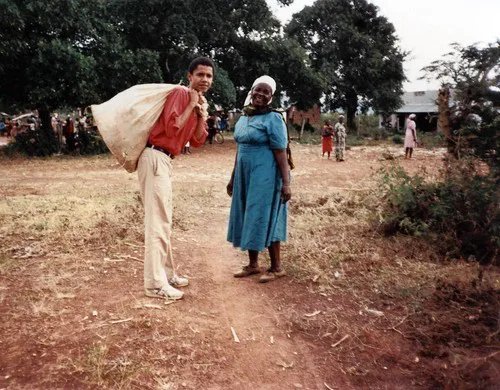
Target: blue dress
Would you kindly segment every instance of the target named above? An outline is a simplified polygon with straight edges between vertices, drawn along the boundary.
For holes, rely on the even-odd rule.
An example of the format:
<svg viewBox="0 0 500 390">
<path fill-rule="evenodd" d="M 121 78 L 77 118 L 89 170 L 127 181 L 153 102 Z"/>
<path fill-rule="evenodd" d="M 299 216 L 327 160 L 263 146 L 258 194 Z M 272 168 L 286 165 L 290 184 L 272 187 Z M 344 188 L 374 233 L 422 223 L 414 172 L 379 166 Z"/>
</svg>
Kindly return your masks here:
<svg viewBox="0 0 500 390">
<path fill-rule="evenodd" d="M 287 135 L 285 123 L 282 116 L 276 112 L 271 112 L 266 114 L 250 116 L 241 116 L 235 127 L 234 138 L 238 145 L 233 185 L 233 191 L 227 240 L 243 250 L 252 250 L 261 251 L 273 242 L 287 240 L 287 204 L 281 201 L 282 177 L 273 153 L 273 149 L 286 149 L 287 143 Z"/>
</svg>

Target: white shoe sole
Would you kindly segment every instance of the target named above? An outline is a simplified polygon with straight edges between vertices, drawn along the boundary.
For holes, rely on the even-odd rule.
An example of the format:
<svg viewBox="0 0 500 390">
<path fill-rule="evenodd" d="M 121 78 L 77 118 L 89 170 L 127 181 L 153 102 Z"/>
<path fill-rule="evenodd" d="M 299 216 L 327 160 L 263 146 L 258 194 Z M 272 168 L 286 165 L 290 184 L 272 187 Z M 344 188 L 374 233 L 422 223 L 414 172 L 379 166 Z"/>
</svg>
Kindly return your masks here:
<svg viewBox="0 0 500 390">
<path fill-rule="evenodd" d="M 148 297 L 160 299 L 169 300 L 178 300 L 182 299 L 184 294 L 183 294 L 179 296 L 172 296 L 168 295 L 168 296 L 156 294 L 157 293 L 150 292 L 147 290 L 145 290 L 145 295 Z"/>
</svg>

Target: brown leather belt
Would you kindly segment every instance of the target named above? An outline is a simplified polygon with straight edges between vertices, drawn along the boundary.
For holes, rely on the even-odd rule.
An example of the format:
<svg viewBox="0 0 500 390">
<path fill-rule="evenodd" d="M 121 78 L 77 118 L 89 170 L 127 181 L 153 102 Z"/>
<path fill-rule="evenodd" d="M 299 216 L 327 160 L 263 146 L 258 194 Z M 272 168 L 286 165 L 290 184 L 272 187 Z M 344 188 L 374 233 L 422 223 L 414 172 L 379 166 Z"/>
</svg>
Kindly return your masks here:
<svg viewBox="0 0 500 390">
<path fill-rule="evenodd" d="M 146 147 L 154 149 L 159 151 L 165 154 L 171 158 L 172 159 L 176 158 L 175 157 L 174 155 L 165 149 L 162 148 L 155 145 L 153 145 L 149 143 L 147 143 Z"/>
</svg>

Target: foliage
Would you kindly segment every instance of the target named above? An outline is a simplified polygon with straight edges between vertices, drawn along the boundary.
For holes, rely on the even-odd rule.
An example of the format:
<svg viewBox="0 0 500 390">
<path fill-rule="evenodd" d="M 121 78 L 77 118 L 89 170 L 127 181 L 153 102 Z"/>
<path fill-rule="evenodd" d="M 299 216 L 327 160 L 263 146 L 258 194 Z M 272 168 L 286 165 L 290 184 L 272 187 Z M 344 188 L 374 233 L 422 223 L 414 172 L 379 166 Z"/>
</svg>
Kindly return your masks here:
<svg viewBox="0 0 500 390">
<path fill-rule="evenodd" d="M 43 106 L 51 109 L 65 105 L 75 107 L 106 99 L 123 89 L 137 83 L 145 81 L 153 82 L 159 81 L 156 54 L 142 49 L 132 50 L 125 48 L 117 27 L 107 22 L 109 15 L 105 2 L 97 0 L 40 1 L 34 0 L 5 0 L 0 3 L 0 22 L 2 26 L 2 39 L 0 43 L 0 53 L 2 60 L 0 67 L 0 88 L 10 92 L 5 97 L 5 102 L 15 108 L 29 106 L 39 108 Z"/>
<path fill-rule="evenodd" d="M 474 257 L 482 263 L 486 263 L 495 259 L 500 245 L 500 212 L 497 201 L 499 195 L 496 181 L 489 175 L 480 174 L 472 161 L 465 161 L 448 169 L 446 181 L 426 182 L 421 175 L 410 176 L 399 166 L 383 169 L 380 189 L 383 195 L 384 203 L 380 221 L 383 231 L 387 234 L 401 233 L 415 235 L 437 236 L 436 242 L 444 246 L 450 256 Z"/>
<path fill-rule="evenodd" d="M 45 133 L 45 128 L 41 127 L 34 130 L 28 129 L 25 131 L 18 133 L 15 138 L 15 142 L 12 145 L 12 150 L 16 152 L 30 156 L 36 156 L 38 157 L 49 156 L 56 151 L 56 140 L 53 132 Z"/>
<path fill-rule="evenodd" d="M 402 83 L 405 79 L 402 63 L 405 55 L 398 47 L 394 27 L 386 18 L 379 15 L 377 7 L 364 0 L 318 0 L 311 7 L 306 7 L 294 17 L 286 29 L 288 35 L 298 40 L 309 54 L 312 68 L 323 74 L 326 80 L 326 104 L 330 109 L 343 108 L 347 115 L 348 128 L 355 129 L 354 116 L 358 109 L 364 111 L 369 107 L 373 107 L 378 111 L 389 111 L 401 105 Z"/>
<path fill-rule="evenodd" d="M 397 134 L 395 134 L 392 138 L 392 142 L 395 144 L 401 145 L 404 144 L 404 140 L 401 135 Z"/>
<path fill-rule="evenodd" d="M 100 154 L 109 153 L 109 149 L 107 147 L 102 138 L 97 131 L 93 130 L 80 130 L 77 134 L 77 149 L 80 154 L 85 155 L 93 155 Z"/>
<path fill-rule="evenodd" d="M 498 148 L 499 144 L 500 118 L 496 108 L 500 102 L 500 41 L 481 47 L 477 44 L 463 47 L 458 44 L 452 44 L 453 50 L 423 69 L 424 74 L 423 78 L 429 79 L 434 78 L 441 81 L 444 87 L 453 90 L 455 103 L 450 107 L 449 116 L 453 132 L 449 141 L 454 144 L 454 153 L 456 157 L 474 156 L 483 160 L 498 174 L 499 167 Z"/>
</svg>

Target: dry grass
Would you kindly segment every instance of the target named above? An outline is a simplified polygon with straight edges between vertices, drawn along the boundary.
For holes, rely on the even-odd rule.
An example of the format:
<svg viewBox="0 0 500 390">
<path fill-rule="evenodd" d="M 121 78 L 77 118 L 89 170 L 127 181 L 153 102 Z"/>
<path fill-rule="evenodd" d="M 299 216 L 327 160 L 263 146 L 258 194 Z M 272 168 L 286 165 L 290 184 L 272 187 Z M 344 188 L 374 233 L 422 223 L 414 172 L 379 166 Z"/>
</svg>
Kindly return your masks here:
<svg viewBox="0 0 500 390">
<path fill-rule="evenodd" d="M 413 370 L 414 360 L 428 356 L 428 339 L 434 347 L 439 337 L 448 337 L 450 344 L 439 347 L 442 354 L 429 359 L 433 366 L 440 358 L 442 365 L 450 367 L 457 352 L 455 346 L 464 333 L 482 334 L 472 343 L 462 345 L 463 349 L 458 352 L 465 362 L 471 362 L 471 357 L 482 356 L 488 358 L 476 373 L 466 376 L 468 363 L 455 368 L 447 373 L 433 373 L 431 382 L 437 386 L 456 384 L 463 378 L 471 388 L 481 383 L 487 389 L 495 382 L 496 374 L 492 369 L 498 356 L 489 354 L 499 346 L 498 332 L 500 320 L 491 313 L 500 310 L 500 282 L 496 268 L 485 271 L 479 264 L 445 260 L 443 254 L 425 238 L 399 235 L 392 237 L 384 237 L 376 230 L 377 208 L 381 201 L 375 184 L 369 182 L 365 191 L 326 191 L 321 188 L 302 190 L 295 194 L 290 211 L 293 229 L 290 241 L 285 247 L 286 264 L 293 275 L 299 279 L 309 281 L 310 289 L 327 297 L 327 304 L 315 307 L 322 313 L 312 318 L 305 318 L 302 312 L 292 312 L 289 319 L 293 327 L 317 342 L 326 341 L 334 345 L 335 363 L 341 365 L 342 370 L 360 378 L 359 386 L 364 386 L 378 374 L 380 360 L 398 364 L 402 370 Z M 449 297 L 436 303 L 436 295 L 443 284 L 447 286 L 476 286 L 462 290 L 462 300 L 477 299 L 470 309 L 468 317 L 479 323 L 463 322 L 463 310 L 451 311 L 447 305 Z M 387 344 L 388 333 L 416 342 L 405 359 L 399 350 Z M 362 366 L 357 364 L 360 355 L 369 355 L 375 364 Z M 479 319 L 477 312 L 485 312 L 484 305 L 490 305 L 488 313 Z M 461 324 L 462 331 L 446 329 L 443 323 L 451 327 Z M 422 323 L 423 318 L 437 318 L 426 323 Z M 436 180 L 436 176 L 428 175 L 430 180 Z"/>
<path fill-rule="evenodd" d="M 191 319 L 184 330 L 162 311 L 141 309 L 143 302 L 131 295 L 102 290 L 102 284 L 114 277 L 121 293 L 128 288 L 124 281 L 140 283 L 142 267 L 143 216 L 136 186 L 129 183 L 136 178 L 106 167 L 113 164 L 111 159 L 86 158 L 73 160 L 42 160 L 43 170 L 31 161 L 5 162 L 16 172 L 13 177 L 20 178 L 21 172 L 14 164 L 38 171 L 27 179 L 9 181 L 0 194 L 0 303 L 5 310 L 2 317 L 12 356 L 40 356 L 51 351 L 52 366 L 31 369 L 33 374 L 44 376 L 51 388 L 117 388 L 176 389 L 182 381 L 179 373 L 197 371 L 201 377 L 208 377 L 225 364 L 224 350 L 210 349 L 212 366 L 204 365 L 207 360 L 200 352 L 198 328 L 199 313 L 187 313 L 172 306 L 173 312 Z M 433 359 L 420 355 L 422 339 L 414 335 L 421 329 L 430 335 L 428 325 L 416 321 L 424 313 L 443 316 L 442 306 L 436 306 L 436 285 L 460 277 L 460 283 L 467 286 L 477 279 L 480 266 L 463 262 L 441 262 L 442 256 L 422 238 L 399 236 L 387 238 L 377 233 L 371 221 L 377 216 L 372 206 L 379 201 L 372 178 L 343 188 L 325 190 L 323 186 L 298 186 L 290 207 L 290 240 L 283 248 L 284 264 L 291 275 L 304 286 L 304 295 L 282 303 L 281 321 L 287 322 L 290 333 L 299 332 L 318 345 L 327 345 L 328 352 L 315 358 L 336 367 L 361 387 L 368 388 L 371 380 L 385 383 L 380 371 L 386 365 L 398 366 L 408 384 L 410 372 L 426 386 L 434 364 L 451 364 L 454 354 Z M 190 171 L 174 184 L 174 229 L 182 233 L 211 229 L 204 216 L 214 210 L 227 209 L 228 199 L 221 184 L 228 175 L 224 169 L 207 172 Z M 484 353 L 480 343 L 461 352 L 461 363 L 452 371 L 457 379 L 470 367 L 495 361 L 496 355 L 481 361 L 495 350 Z M 498 274 L 492 271 L 483 277 L 482 286 L 490 285 L 493 298 L 500 288 Z M 317 155 L 317 150 L 302 148 L 299 153 L 307 157 Z M 489 346 L 494 345 L 499 334 L 491 329 Z M 110 324 L 111 320 L 134 318 L 122 324 Z M 212 334 L 202 341 L 208 345 L 218 329 L 212 329 Z M 27 387 L 43 383 L 28 377 Z M 476 306 L 468 307 L 467 315 L 477 315 Z M 438 384 L 456 383 L 445 378 L 439 378 Z M 420 357 L 423 366 L 415 368 L 415 357 Z M 303 315 L 316 310 L 322 313 L 309 317 Z M 52 170 L 57 173 L 57 180 L 50 180 Z M 375 153 L 380 156 L 387 148 L 380 148 Z M 392 154 L 400 153 L 400 149 L 389 149 Z M 306 172 L 296 180 L 306 180 Z M 38 183 L 51 182 L 50 188 Z M 443 319 L 439 324 L 451 324 Z"/>
</svg>

